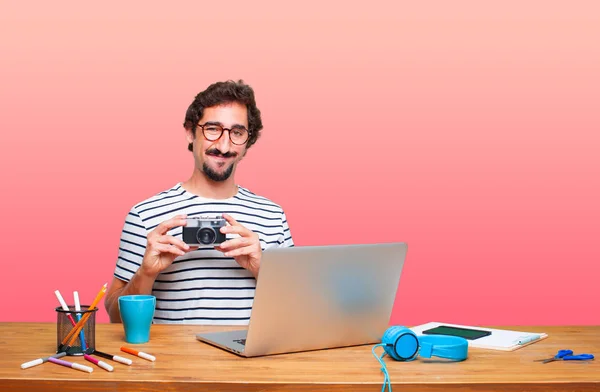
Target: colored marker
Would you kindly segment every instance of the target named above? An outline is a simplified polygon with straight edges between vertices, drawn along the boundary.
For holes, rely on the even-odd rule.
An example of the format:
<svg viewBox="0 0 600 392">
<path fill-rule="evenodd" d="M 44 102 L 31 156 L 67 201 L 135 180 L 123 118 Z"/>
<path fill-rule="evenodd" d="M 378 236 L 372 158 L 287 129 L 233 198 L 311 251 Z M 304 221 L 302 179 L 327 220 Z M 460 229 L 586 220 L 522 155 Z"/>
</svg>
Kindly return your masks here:
<svg viewBox="0 0 600 392">
<path fill-rule="evenodd" d="M 155 361 L 156 359 L 155 357 L 149 354 L 126 347 L 125 348 L 124 346 L 120 348 L 121 351 L 126 352 L 130 354 L 135 355 L 141 358 L 151 361 Z"/>
<path fill-rule="evenodd" d="M 79 292 L 75 291 L 73 293 L 74 297 L 75 309 L 78 313 L 76 313 L 76 317 L 78 322 L 79 322 L 81 318 L 81 314 L 79 313 L 81 310 L 78 293 Z M 85 353 L 87 349 L 86 342 L 85 343 L 84 329 L 82 328 L 80 332 L 80 339 L 82 351 Z"/>
<path fill-rule="evenodd" d="M 98 356 L 108 359 L 128 365 L 132 365 L 132 360 L 122 357 L 115 355 L 113 357 L 113 355 L 102 352 L 95 350 L 92 354 Z"/>
<path fill-rule="evenodd" d="M 70 310 L 59 291 L 60 290 L 55 290 L 55 294 L 63 310 L 69 312 Z M 67 312 L 67 316 L 74 327 L 76 324 L 76 323 L 71 314 Z"/>
<path fill-rule="evenodd" d="M 96 359 L 87 354 L 84 354 L 84 358 L 89 361 L 106 370 L 110 372 L 111 372 L 115 369 L 112 366 L 102 361 Z"/>
<path fill-rule="evenodd" d="M 51 356 L 36 359 L 22 364 L 20 368 L 25 369 L 47 362 L 50 358 L 60 358 L 66 355 L 65 351 Z"/>
<path fill-rule="evenodd" d="M 63 366 L 72 368 L 78 370 L 90 373 L 94 370 L 90 367 L 76 363 L 72 363 L 51 357 L 47 361 L 52 362 Z"/>
</svg>

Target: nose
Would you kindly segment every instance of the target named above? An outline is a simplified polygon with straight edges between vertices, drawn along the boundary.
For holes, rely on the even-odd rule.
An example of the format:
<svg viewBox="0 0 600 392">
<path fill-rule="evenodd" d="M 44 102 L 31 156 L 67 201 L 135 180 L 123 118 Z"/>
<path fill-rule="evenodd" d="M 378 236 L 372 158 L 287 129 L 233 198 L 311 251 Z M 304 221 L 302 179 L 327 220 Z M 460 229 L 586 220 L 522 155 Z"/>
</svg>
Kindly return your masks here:
<svg viewBox="0 0 600 392">
<path fill-rule="evenodd" d="M 215 140 L 215 144 L 219 151 L 224 154 L 230 151 L 231 149 L 231 143 L 229 135 L 230 130 L 224 130 L 220 138 L 216 141 Z"/>
</svg>

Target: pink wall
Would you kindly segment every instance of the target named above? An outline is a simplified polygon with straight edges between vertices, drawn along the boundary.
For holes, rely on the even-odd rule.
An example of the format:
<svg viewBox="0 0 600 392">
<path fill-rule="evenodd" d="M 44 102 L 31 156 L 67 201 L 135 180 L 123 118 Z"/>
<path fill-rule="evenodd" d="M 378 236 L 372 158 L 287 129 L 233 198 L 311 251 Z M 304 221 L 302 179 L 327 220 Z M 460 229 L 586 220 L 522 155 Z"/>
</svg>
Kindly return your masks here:
<svg viewBox="0 0 600 392">
<path fill-rule="evenodd" d="M 408 325 L 430 321 L 496 325 L 535 324 L 600 324 L 598 300 L 600 209 L 600 8 L 597 2 L 512 1 L 493 4 L 477 1 L 377 3 L 355 7 L 346 2 L 304 1 L 291 8 L 274 1 L 260 6 L 253 2 L 178 2 L 168 7 L 128 2 L 110 5 L 73 2 L 68 9 L 42 1 L 36 6 L 25 4 L 0 5 L 0 126 L 2 283 L 0 287 L 0 321 L 53 321 L 56 288 L 68 299 L 75 289 L 87 303 L 112 276 L 123 219 L 131 205 L 188 177 L 192 164 L 181 125 L 186 109 L 196 93 L 218 79 L 242 78 L 255 88 L 265 127 L 263 136 L 241 165 L 237 182 L 284 205 L 297 245 L 406 241 L 410 249 L 392 322 Z M 102 307 L 100 321 L 109 320 Z"/>
</svg>

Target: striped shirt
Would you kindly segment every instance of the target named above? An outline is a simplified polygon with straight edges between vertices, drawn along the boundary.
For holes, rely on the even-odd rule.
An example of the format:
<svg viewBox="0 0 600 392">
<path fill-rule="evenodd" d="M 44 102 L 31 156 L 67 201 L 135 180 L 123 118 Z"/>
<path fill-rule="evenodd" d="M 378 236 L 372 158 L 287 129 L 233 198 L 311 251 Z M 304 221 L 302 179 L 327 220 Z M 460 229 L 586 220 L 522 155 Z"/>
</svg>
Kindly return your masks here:
<svg viewBox="0 0 600 392">
<path fill-rule="evenodd" d="M 191 251 L 176 258 L 173 263 L 158 276 L 153 286 L 152 295 L 156 296 L 156 309 L 153 323 L 229 324 L 234 325 L 248 325 L 254 297 L 256 281 L 250 272 L 240 267 L 234 259 L 211 247 Z M 208 199 L 189 193 L 179 184 L 170 189 L 160 193 L 134 206 L 127 215 L 121 236 L 118 257 L 114 274 L 116 278 L 128 282 L 141 264 L 147 244 L 147 234 L 162 222 L 176 215 L 185 214 L 189 217 L 212 216 L 227 213 L 244 226 L 258 235 L 262 249 L 294 246 L 285 214 L 280 206 L 239 186 L 237 194 L 227 199 Z M 169 234 L 182 240 L 182 226 L 169 230 Z M 233 238 L 234 234 L 226 237 Z"/>
</svg>

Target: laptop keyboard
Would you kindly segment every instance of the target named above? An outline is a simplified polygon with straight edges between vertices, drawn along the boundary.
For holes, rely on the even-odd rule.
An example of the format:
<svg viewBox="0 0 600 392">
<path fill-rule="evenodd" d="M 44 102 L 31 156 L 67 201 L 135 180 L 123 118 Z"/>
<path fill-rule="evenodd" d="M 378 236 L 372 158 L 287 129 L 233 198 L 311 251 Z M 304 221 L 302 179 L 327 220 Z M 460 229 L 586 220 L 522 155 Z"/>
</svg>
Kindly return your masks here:
<svg viewBox="0 0 600 392">
<path fill-rule="evenodd" d="M 244 339 L 234 339 L 233 341 L 240 344 L 245 346 L 246 341 L 245 337 Z"/>
</svg>

